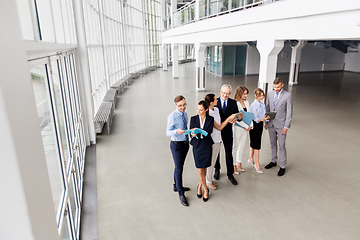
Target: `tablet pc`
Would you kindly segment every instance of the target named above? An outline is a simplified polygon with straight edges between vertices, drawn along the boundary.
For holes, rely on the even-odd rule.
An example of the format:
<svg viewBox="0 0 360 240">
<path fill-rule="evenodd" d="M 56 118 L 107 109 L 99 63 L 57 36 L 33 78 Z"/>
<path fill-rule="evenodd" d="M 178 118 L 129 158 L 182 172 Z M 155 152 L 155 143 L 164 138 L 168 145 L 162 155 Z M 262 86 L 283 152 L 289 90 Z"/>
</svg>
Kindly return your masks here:
<svg viewBox="0 0 360 240">
<path fill-rule="evenodd" d="M 273 120 L 275 117 L 277 112 L 266 112 L 265 114 L 266 116 L 270 116 L 270 119 L 268 120 Z"/>
<path fill-rule="evenodd" d="M 239 117 L 239 115 L 243 114 L 244 112 L 242 109 L 240 112 L 235 114 L 235 116 L 229 121 L 231 122 L 235 120 L 236 118 L 236 120 L 240 120 Z"/>
</svg>

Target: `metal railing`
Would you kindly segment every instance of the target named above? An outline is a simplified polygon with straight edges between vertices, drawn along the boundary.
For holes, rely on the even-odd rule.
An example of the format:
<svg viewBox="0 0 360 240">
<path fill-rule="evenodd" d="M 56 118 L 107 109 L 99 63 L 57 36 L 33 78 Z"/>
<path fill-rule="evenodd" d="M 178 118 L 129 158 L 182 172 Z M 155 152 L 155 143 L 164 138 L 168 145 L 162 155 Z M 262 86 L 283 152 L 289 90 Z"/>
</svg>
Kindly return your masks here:
<svg viewBox="0 0 360 240">
<path fill-rule="evenodd" d="M 166 17 L 163 21 L 163 31 L 180 26 L 200 20 L 241 10 L 259 6 L 265 4 L 277 1 L 278 0 L 194 0 L 189 2 L 180 8 L 175 11 L 172 15 Z M 196 19 L 196 1 L 199 1 L 199 10 L 198 19 Z M 173 20 L 173 23 L 170 22 Z"/>
<path fill-rule="evenodd" d="M 177 10 L 173 15 L 175 20 L 173 28 L 174 27 L 175 27 L 183 25 L 195 21 L 195 4 L 196 0 L 192 0 L 194 1 L 189 2 Z"/>
</svg>

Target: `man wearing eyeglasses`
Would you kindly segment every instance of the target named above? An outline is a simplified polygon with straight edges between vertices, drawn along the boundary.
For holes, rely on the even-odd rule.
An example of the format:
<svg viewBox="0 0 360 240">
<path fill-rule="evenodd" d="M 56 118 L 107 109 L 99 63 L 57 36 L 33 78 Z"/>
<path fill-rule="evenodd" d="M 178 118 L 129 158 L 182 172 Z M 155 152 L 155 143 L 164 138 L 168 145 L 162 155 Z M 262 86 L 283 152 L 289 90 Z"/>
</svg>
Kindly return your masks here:
<svg viewBox="0 0 360 240">
<path fill-rule="evenodd" d="M 225 84 L 221 87 L 220 94 L 221 95 L 218 99 L 217 106 L 220 112 L 221 122 L 223 122 L 231 115 L 239 112 L 236 101 L 230 98 L 229 97 L 231 93 L 231 85 Z M 232 148 L 233 142 L 232 127 L 231 123 L 228 123 L 221 132 L 223 143 L 225 150 L 226 158 L 227 174 L 228 178 L 233 185 L 237 185 L 238 184 L 237 180 L 233 177 L 234 172 L 233 161 Z M 215 173 L 214 178 L 218 180 L 220 175 L 220 163 L 219 156 L 215 164 Z"/>
<path fill-rule="evenodd" d="M 185 196 L 185 192 L 191 189 L 187 187 L 183 187 L 182 180 L 183 168 L 184 164 L 189 148 L 189 139 L 188 135 L 182 134 L 187 130 L 188 116 L 186 112 L 186 100 L 184 96 L 180 95 L 174 99 L 176 109 L 168 116 L 167 123 L 167 127 L 166 136 L 171 137 L 170 148 L 173 158 L 175 166 L 174 173 L 174 179 L 173 190 L 178 192 L 180 201 L 183 206 L 187 206 L 189 205 Z"/>
</svg>

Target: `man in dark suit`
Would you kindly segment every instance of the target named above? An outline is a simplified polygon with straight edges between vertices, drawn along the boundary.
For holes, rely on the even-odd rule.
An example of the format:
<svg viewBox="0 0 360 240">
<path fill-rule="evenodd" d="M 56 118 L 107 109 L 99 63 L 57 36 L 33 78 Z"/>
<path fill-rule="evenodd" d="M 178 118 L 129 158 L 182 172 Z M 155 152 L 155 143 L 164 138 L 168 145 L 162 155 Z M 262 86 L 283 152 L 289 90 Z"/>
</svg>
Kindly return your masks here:
<svg viewBox="0 0 360 240">
<path fill-rule="evenodd" d="M 220 112 L 221 122 L 223 122 L 231 115 L 239 112 L 236 101 L 230 98 L 229 97 L 231 93 L 231 86 L 225 83 L 221 88 L 220 93 L 221 97 L 218 98 L 217 106 Z M 226 158 L 227 174 L 228 178 L 233 185 L 238 185 L 237 180 L 233 177 L 234 171 L 233 162 L 232 149 L 233 143 L 232 124 L 228 123 L 221 132 L 222 139 L 225 150 Z M 218 179 L 220 167 L 220 163 L 218 158 L 215 165 L 215 179 Z"/>
</svg>

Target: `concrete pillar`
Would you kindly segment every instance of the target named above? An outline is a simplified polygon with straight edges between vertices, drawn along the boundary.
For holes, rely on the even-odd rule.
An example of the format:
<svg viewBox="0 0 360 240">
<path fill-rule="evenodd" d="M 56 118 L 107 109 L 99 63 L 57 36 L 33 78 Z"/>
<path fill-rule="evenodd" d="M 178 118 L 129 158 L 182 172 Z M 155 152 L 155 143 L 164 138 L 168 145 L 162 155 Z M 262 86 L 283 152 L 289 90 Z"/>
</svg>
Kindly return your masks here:
<svg viewBox="0 0 360 240">
<path fill-rule="evenodd" d="M 301 53 L 301 49 L 305 46 L 306 42 L 304 41 L 300 41 L 296 44 L 298 45 L 292 46 L 290 45 L 292 49 L 291 59 L 289 75 L 289 85 L 292 86 L 298 84 L 298 78 L 300 66 Z"/>
<path fill-rule="evenodd" d="M 179 44 L 177 43 L 173 43 L 171 44 L 172 50 L 172 64 L 173 74 L 173 78 L 178 78 L 178 66 L 179 50 Z"/>
<path fill-rule="evenodd" d="M 284 45 L 284 40 L 257 40 L 257 48 L 260 54 L 260 61 L 259 78 L 258 87 L 263 89 L 265 93 L 272 90 L 272 83 L 276 76 L 277 62 L 278 53 L 280 52 Z"/>
<path fill-rule="evenodd" d="M 184 59 L 187 59 L 187 53 L 188 45 L 186 44 L 181 45 L 184 46 L 182 48 Z"/>
<path fill-rule="evenodd" d="M 168 65 L 168 55 L 167 46 L 166 44 L 162 44 L 162 49 L 163 69 L 165 71 L 167 71 Z"/>
<path fill-rule="evenodd" d="M 177 14 L 174 14 L 175 11 L 176 13 L 177 7 L 177 0 L 171 0 L 171 26 L 172 28 L 177 26 Z"/>
<path fill-rule="evenodd" d="M 196 91 L 204 91 L 205 89 L 205 63 L 204 65 L 205 58 L 204 53 L 205 55 L 206 44 L 198 43 L 195 44 L 196 64 Z"/>
<path fill-rule="evenodd" d="M 77 73 L 81 76 L 78 78 L 80 87 L 79 89 L 81 96 L 82 107 L 83 111 L 82 111 L 84 122 L 86 145 L 96 144 L 96 136 L 94 124 L 94 110 L 91 85 L 90 70 L 87 51 L 86 44 L 85 31 L 82 7 L 80 1 L 74 1 L 74 11 L 77 40 L 78 46 L 76 51 L 77 59 L 77 67 L 81 70 Z"/>
</svg>

